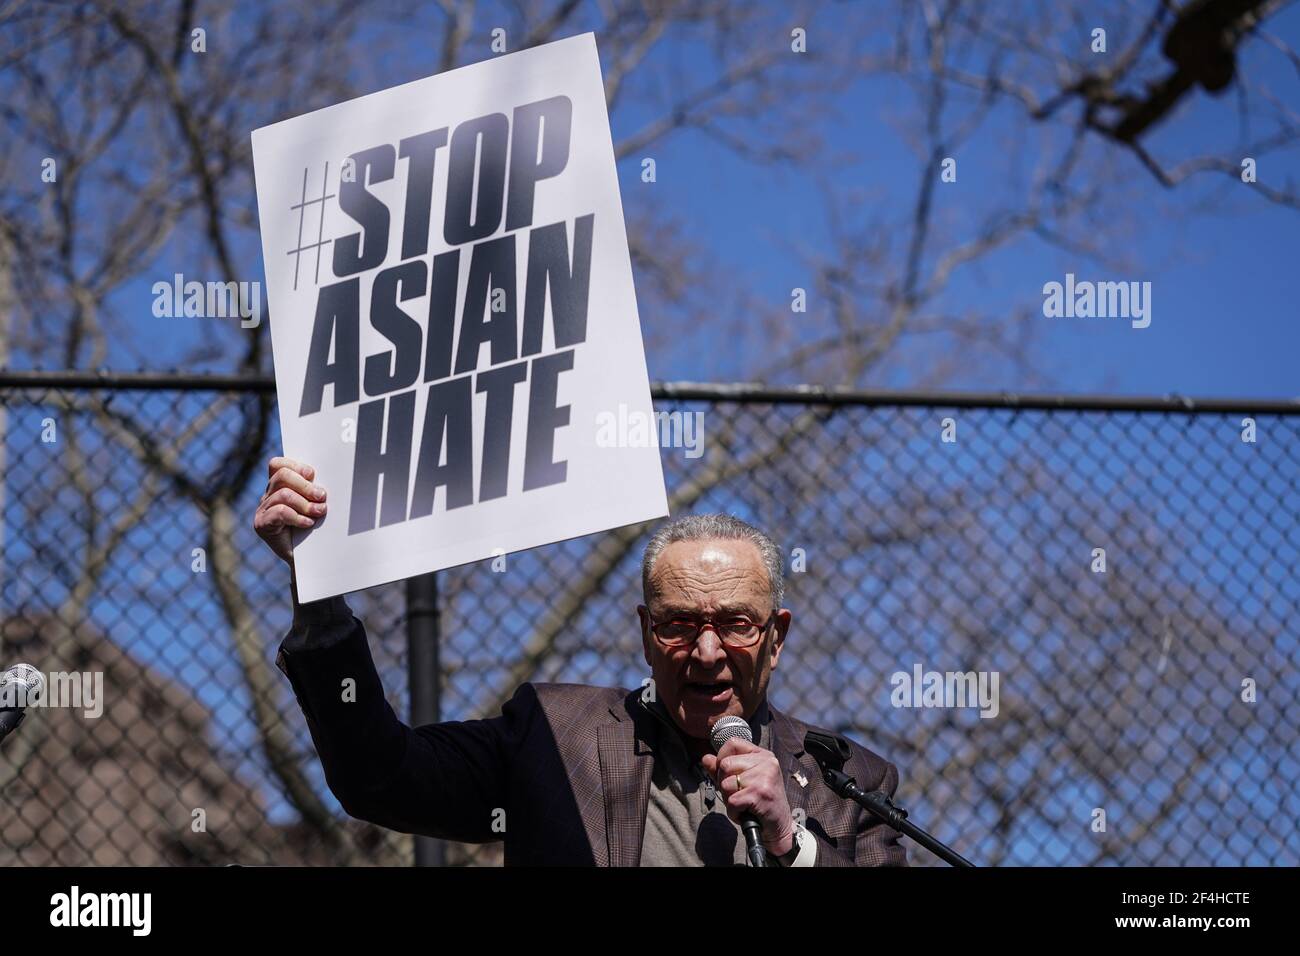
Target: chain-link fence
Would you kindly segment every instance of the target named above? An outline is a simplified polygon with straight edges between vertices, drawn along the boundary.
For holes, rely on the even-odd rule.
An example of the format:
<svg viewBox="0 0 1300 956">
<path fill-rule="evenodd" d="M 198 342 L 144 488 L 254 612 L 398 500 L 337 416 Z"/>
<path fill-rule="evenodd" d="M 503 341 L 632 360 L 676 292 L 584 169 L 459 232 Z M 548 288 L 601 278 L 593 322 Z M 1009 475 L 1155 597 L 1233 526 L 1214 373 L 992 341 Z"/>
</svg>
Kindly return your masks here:
<svg viewBox="0 0 1300 956">
<path fill-rule="evenodd" d="M 1293 704 L 1300 692 L 1300 417 L 1292 407 L 1221 403 L 1208 409 L 1121 401 L 1066 404 L 941 396 L 823 398 L 660 387 L 661 436 L 680 440 L 662 451 L 673 512 L 731 511 L 771 531 L 786 552 L 792 630 L 773 684 L 773 703 L 798 717 L 846 733 L 900 765 L 898 803 L 977 864 L 1297 864 L 1300 860 L 1300 724 Z M 35 709 L 0 751 L 0 863 L 410 863 L 416 855 L 412 838 L 348 820 L 327 790 L 302 717 L 272 659 L 290 620 L 287 571 L 254 536 L 250 519 L 279 443 L 269 382 L 214 388 L 155 381 L 126 388 L 42 386 L 11 376 L 1 390 L 0 611 L 5 666 L 22 659 L 45 673 L 85 674 L 81 706 Z M 522 680 L 637 686 L 646 674 L 635 617 L 645 526 L 583 538 L 437 574 L 438 704 L 443 719 L 490 715 Z M 407 585 L 393 584 L 353 596 L 395 709 L 407 714 Z M 441 846 L 434 855 L 451 863 L 498 862 L 497 848 Z M 913 862 L 935 862 L 912 845 Z"/>
</svg>

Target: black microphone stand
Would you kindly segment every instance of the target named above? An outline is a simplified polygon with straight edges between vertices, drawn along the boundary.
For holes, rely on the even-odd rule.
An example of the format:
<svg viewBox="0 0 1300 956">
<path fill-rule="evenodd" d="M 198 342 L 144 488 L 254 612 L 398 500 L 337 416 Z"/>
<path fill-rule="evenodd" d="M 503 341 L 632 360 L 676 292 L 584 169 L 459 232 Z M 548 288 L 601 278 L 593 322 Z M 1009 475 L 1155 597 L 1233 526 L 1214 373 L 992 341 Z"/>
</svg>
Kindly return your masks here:
<svg viewBox="0 0 1300 956">
<path fill-rule="evenodd" d="M 810 730 L 805 739 L 805 748 L 815 759 L 823 773 L 823 778 L 832 791 L 842 798 L 852 800 L 897 831 L 909 837 L 954 867 L 974 867 L 974 864 L 907 819 L 907 811 L 898 807 L 881 791 L 866 792 L 856 784 L 855 779 L 844 773 L 842 768 L 851 755 L 848 744 L 840 738 Z"/>
</svg>

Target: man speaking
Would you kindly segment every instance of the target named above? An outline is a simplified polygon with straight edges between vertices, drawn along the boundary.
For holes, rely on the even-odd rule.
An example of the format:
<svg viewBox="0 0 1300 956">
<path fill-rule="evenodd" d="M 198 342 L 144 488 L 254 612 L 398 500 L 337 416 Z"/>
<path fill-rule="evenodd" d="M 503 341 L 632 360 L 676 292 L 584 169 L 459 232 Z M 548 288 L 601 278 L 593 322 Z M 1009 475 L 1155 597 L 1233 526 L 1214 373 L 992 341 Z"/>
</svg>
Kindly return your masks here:
<svg viewBox="0 0 1300 956">
<path fill-rule="evenodd" d="M 341 597 L 300 605 L 294 582 L 294 624 L 280 647 L 276 665 L 288 676 L 307 721 L 329 786 L 349 815 L 396 830 L 467 843 L 503 841 L 506 865 L 694 866 L 744 864 L 748 858 L 744 823 L 754 824 L 769 867 L 907 865 L 897 832 L 823 786 L 817 764 L 802 748 L 809 726 L 769 706 L 766 694 L 792 620 L 781 604 L 784 587 L 781 554 L 767 534 L 729 515 L 703 515 L 671 519 L 649 540 L 643 562 L 644 604 L 638 607 L 644 656 L 654 678 L 647 687 L 631 691 L 569 684 L 523 684 L 495 718 L 408 727 L 386 702 L 362 626 Z M 311 466 L 277 456 L 269 461 L 269 483 L 255 514 L 254 530 L 293 568 L 290 528 L 311 528 L 326 512 L 326 495 Z M 852 756 L 843 769 L 865 789 L 893 794 L 899 778 L 894 765 L 851 741 Z M 714 723 L 727 716 L 745 720 L 751 734 L 730 737 L 715 755 L 709 740 Z"/>
</svg>

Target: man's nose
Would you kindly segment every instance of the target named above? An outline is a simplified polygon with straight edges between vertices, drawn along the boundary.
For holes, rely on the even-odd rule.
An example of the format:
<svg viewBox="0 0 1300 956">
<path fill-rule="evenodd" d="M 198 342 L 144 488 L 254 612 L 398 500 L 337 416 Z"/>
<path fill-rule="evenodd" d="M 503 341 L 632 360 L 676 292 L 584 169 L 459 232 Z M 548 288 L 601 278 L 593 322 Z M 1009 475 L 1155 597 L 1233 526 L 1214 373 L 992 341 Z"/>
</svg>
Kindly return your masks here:
<svg viewBox="0 0 1300 956">
<path fill-rule="evenodd" d="M 692 656 L 703 666 L 709 667 L 726 658 L 724 647 L 713 625 L 708 623 L 700 631 L 693 647 Z"/>
</svg>

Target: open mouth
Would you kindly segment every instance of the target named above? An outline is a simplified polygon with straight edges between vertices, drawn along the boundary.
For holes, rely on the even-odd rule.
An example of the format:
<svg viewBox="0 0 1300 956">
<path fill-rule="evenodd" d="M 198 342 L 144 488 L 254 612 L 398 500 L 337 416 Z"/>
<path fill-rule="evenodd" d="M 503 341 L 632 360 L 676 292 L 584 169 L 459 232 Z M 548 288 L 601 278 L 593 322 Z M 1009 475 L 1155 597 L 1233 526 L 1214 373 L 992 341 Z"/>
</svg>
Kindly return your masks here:
<svg viewBox="0 0 1300 956">
<path fill-rule="evenodd" d="M 731 681 L 716 681 L 712 682 L 696 681 L 688 681 L 685 685 L 685 689 L 688 695 L 697 700 L 721 703 L 729 701 L 735 692 Z"/>
</svg>

